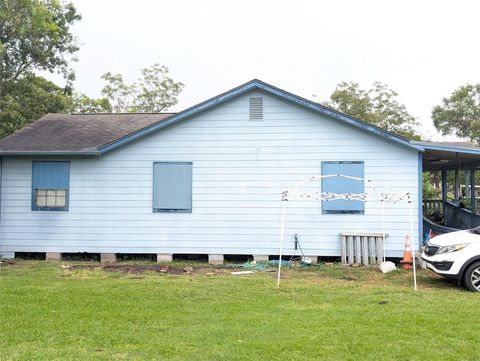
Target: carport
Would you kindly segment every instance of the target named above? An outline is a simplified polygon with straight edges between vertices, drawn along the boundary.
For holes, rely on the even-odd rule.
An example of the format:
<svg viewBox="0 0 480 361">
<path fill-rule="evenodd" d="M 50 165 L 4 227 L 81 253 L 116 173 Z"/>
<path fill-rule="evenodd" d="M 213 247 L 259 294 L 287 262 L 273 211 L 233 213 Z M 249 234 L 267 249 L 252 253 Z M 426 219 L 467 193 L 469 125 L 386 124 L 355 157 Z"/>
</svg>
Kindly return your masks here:
<svg viewBox="0 0 480 361">
<path fill-rule="evenodd" d="M 411 142 L 425 149 L 422 155 L 422 166 L 423 172 L 432 172 L 440 175 L 437 185 L 441 187 L 441 199 L 423 199 L 423 211 L 425 217 L 439 211 L 443 216 L 442 229 L 432 229 L 442 233 L 454 229 L 468 229 L 480 226 L 480 216 L 478 211 L 480 200 L 480 185 L 476 176 L 480 167 L 480 148 L 461 143 L 441 143 Z M 426 225 L 429 226 L 435 228 L 435 225 Z M 428 231 L 425 227 L 424 222 L 424 231 Z M 448 190 L 453 188 L 453 192 Z"/>
</svg>

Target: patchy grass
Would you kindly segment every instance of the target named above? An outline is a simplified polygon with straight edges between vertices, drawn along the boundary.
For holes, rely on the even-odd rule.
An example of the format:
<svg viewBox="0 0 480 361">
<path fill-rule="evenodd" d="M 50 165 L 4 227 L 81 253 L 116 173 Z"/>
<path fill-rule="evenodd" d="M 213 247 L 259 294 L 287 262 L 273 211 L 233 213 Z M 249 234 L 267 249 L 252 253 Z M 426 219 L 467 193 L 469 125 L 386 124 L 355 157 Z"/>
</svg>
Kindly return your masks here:
<svg viewBox="0 0 480 361">
<path fill-rule="evenodd" d="M 480 353 L 480 294 L 469 293 L 427 271 L 419 271 L 419 291 L 415 294 L 411 287 L 411 273 L 399 271 L 384 275 L 375 269 L 357 269 L 332 266 L 285 270 L 281 288 L 276 288 L 275 273 L 261 272 L 246 276 L 231 276 L 228 269 L 217 269 L 203 265 L 189 264 L 193 268 L 180 272 L 162 272 L 146 267 L 141 272 L 85 267 L 85 263 L 19 261 L 0 269 L 1 312 L 0 359 L 7 360 L 313 360 L 478 360 Z"/>
</svg>

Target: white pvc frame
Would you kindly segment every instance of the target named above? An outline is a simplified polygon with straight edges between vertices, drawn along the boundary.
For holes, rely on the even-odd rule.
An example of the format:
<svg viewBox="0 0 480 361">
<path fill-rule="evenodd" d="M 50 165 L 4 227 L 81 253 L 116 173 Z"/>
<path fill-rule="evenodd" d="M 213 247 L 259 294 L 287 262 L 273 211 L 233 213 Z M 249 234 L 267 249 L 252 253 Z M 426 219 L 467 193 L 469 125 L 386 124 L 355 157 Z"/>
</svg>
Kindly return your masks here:
<svg viewBox="0 0 480 361">
<path fill-rule="evenodd" d="M 410 238 L 413 262 L 413 280 L 415 292 L 417 290 L 416 269 L 416 252 L 415 239 L 413 230 L 412 201 L 410 193 L 401 193 L 390 187 L 380 184 L 376 185 L 372 180 L 339 174 L 332 174 L 330 175 L 315 175 L 301 182 L 291 189 L 282 192 L 282 205 L 279 252 L 279 260 L 277 276 L 277 287 L 280 287 L 281 275 L 281 269 L 283 250 L 286 217 L 288 202 L 290 199 L 295 200 L 302 198 L 308 200 L 326 201 L 345 200 L 353 200 L 365 202 L 370 202 L 374 201 L 381 202 L 382 206 L 382 227 L 383 249 L 383 261 L 386 261 L 386 246 L 384 216 L 385 208 L 385 204 L 395 204 L 403 201 L 409 205 L 410 233 Z M 362 182 L 371 186 L 371 192 L 355 193 L 344 193 L 344 194 L 325 192 L 316 192 L 310 193 L 300 192 L 300 188 L 309 182 L 335 177 L 350 179 Z"/>
</svg>

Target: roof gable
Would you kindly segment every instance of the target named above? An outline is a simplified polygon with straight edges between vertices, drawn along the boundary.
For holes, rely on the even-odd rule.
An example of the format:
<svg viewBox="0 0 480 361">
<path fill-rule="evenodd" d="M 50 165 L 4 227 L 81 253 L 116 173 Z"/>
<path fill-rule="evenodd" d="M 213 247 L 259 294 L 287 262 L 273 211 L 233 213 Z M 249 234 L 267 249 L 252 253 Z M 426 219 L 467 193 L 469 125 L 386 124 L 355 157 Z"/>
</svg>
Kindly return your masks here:
<svg viewBox="0 0 480 361">
<path fill-rule="evenodd" d="M 149 135 L 191 117 L 201 113 L 249 92 L 253 90 L 259 90 L 307 109 L 332 118 L 342 123 L 374 135 L 415 150 L 422 150 L 422 148 L 413 144 L 407 139 L 384 130 L 380 128 L 329 108 L 322 105 L 288 92 L 256 79 L 246 83 L 191 107 L 172 116 L 158 124 L 155 124 L 132 134 L 127 135 L 123 138 L 99 148 L 99 153 L 104 154 L 125 145 Z"/>
</svg>

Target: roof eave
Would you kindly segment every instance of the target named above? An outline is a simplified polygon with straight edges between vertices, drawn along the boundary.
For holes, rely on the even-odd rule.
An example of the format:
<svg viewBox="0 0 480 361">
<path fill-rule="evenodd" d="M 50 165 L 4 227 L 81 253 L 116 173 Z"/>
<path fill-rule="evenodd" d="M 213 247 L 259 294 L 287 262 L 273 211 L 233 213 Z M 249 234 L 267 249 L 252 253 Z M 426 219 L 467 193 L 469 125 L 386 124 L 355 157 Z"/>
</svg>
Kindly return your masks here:
<svg viewBox="0 0 480 361">
<path fill-rule="evenodd" d="M 99 156 L 99 150 L 88 150 L 86 151 L 0 151 L 0 156 Z"/>
</svg>

